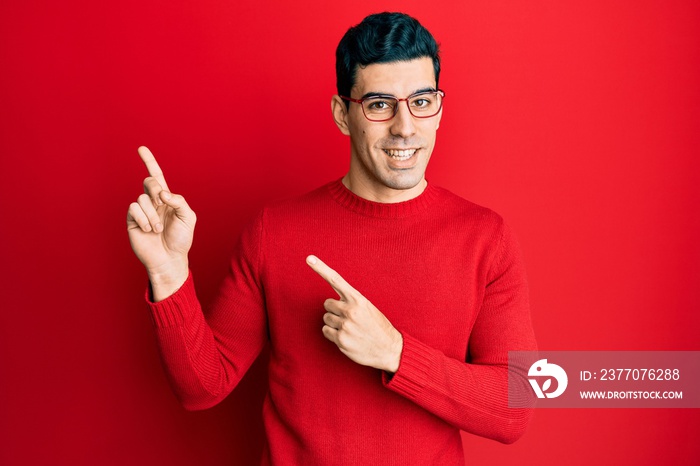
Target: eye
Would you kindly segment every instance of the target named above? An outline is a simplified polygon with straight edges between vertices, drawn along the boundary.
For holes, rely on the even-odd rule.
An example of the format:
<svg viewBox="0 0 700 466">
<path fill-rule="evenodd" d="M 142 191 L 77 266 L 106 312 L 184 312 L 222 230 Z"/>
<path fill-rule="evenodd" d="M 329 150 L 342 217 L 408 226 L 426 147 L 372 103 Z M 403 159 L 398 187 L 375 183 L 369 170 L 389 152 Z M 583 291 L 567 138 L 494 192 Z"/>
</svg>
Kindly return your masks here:
<svg viewBox="0 0 700 466">
<path fill-rule="evenodd" d="M 393 108 L 393 103 L 385 99 L 372 99 L 367 101 L 366 105 L 368 110 L 375 111 L 382 111 L 389 110 Z"/>
<path fill-rule="evenodd" d="M 415 97 L 415 98 L 411 100 L 411 105 L 414 107 L 420 108 L 424 108 L 430 106 L 432 102 L 430 101 L 432 100 L 425 96 L 421 96 L 419 97 Z"/>
</svg>

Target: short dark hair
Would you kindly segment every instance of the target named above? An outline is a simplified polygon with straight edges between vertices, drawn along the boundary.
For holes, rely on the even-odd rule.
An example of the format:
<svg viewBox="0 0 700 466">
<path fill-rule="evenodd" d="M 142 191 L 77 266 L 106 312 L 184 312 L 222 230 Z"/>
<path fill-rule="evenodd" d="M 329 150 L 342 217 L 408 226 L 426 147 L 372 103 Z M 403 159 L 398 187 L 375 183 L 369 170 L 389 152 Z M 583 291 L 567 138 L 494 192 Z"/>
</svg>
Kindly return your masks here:
<svg viewBox="0 0 700 466">
<path fill-rule="evenodd" d="M 349 97 L 351 89 L 354 85 L 358 67 L 363 67 L 376 63 L 387 63 L 399 61 L 408 61 L 419 58 L 426 57 L 432 58 L 436 84 L 439 80 L 440 66 L 439 47 L 432 34 L 415 19 L 408 15 L 401 13 L 384 12 L 368 16 L 359 24 L 350 28 L 342 38 L 336 50 L 336 66 L 337 90 L 339 95 Z"/>
</svg>

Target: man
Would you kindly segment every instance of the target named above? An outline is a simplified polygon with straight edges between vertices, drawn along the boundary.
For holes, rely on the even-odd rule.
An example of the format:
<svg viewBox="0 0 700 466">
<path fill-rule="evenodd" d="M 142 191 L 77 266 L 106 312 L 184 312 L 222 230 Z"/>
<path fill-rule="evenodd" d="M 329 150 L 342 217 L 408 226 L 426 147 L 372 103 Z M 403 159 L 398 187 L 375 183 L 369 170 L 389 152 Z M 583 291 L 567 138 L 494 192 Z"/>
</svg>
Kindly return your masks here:
<svg viewBox="0 0 700 466">
<path fill-rule="evenodd" d="M 196 297 L 187 259 L 196 217 L 181 196 L 171 193 L 152 154 L 144 147 L 138 150 L 151 175 L 144 181 L 145 191 L 129 209 L 127 221 L 132 248 L 148 270 L 151 287 L 150 305 L 163 358 L 176 394 L 188 409 L 203 409 L 218 403 L 229 394 L 269 340 L 270 345 L 269 384 L 263 414 L 267 438 L 263 464 L 343 465 L 396 464 L 464 464 L 460 429 L 508 443 L 520 437 L 531 412 L 507 408 L 507 351 L 535 349 L 523 267 L 514 238 L 498 215 L 426 182 L 425 173 L 441 118 L 444 93 L 438 87 L 440 64 L 436 41 L 414 18 L 396 12 L 371 15 L 347 32 L 337 48 L 338 95 L 332 98 L 332 115 L 338 127 L 351 141 L 350 169 L 345 176 L 302 197 L 270 205 L 244 230 L 219 296 L 205 318 Z"/>
</svg>

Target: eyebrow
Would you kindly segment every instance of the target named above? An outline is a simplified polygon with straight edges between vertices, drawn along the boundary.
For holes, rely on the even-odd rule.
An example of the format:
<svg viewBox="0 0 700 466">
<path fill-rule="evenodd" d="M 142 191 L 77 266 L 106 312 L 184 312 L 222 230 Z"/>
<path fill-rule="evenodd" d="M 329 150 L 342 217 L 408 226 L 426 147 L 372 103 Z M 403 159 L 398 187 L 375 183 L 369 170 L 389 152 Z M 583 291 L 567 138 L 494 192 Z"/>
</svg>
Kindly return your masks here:
<svg viewBox="0 0 700 466">
<path fill-rule="evenodd" d="M 365 94 L 359 99 L 366 99 L 372 97 L 388 97 L 397 98 L 393 95 L 388 93 L 374 92 L 369 92 Z M 438 90 L 433 87 L 426 87 L 417 90 L 411 93 L 408 97 L 418 94 L 428 92 L 435 92 Z"/>
</svg>

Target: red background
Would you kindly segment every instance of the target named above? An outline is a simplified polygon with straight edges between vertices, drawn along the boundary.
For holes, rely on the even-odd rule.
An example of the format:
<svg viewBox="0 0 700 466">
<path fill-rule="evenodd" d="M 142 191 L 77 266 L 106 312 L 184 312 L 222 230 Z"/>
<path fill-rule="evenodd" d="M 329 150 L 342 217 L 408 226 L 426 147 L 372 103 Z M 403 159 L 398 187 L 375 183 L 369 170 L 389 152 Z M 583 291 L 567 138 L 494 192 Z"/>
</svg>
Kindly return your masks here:
<svg viewBox="0 0 700 466">
<path fill-rule="evenodd" d="M 265 383 L 261 362 L 223 404 L 205 412 L 187 413 L 175 401 L 161 369 L 143 296 L 146 275 L 130 250 L 125 229 L 126 209 L 140 192 L 145 171 L 135 151 L 140 144 L 148 145 L 159 159 L 172 189 L 185 195 L 200 217 L 191 258 L 201 300 L 209 302 L 226 268 L 227 256 L 242 223 L 267 200 L 302 193 L 343 174 L 348 166 L 349 144 L 332 123 L 329 103 L 334 90 L 334 48 L 345 30 L 371 12 L 401 9 L 418 17 L 443 44 L 442 86 L 447 93 L 438 142 L 428 174 L 429 180 L 501 213 L 519 234 L 529 271 L 534 325 L 542 350 L 700 350 L 699 241 L 700 6 L 696 0 L 674 1 L 369 2 L 139 1 L 100 2 L 70 1 L 0 3 L 0 256 L 2 263 L 0 330 L 0 465 L 256 464 L 262 443 L 260 409 Z M 526 435 L 511 447 L 465 434 L 466 455 L 469 465 L 530 464 L 697 464 L 700 412 L 696 409 L 538 410 Z"/>
</svg>

